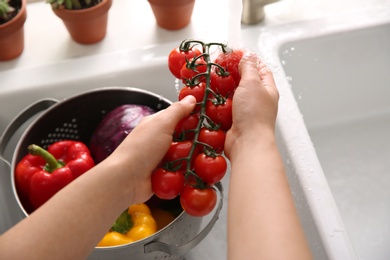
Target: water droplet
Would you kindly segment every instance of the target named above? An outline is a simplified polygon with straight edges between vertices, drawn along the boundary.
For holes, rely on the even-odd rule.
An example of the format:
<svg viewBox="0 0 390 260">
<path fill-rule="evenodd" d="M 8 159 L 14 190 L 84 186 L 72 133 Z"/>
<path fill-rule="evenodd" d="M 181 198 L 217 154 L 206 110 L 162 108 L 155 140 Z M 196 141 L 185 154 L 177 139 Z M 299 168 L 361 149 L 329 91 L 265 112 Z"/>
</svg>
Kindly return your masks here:
<svg viewBox="0 0 390 260">
<path fill-rule="evenodd" d="M 281 61 L 282 65 L 286 65 L 286 61 L 284 60 Z"/>
<path fill-rule="evenodd" d="M 175 84 L 174 84 L 176 92 L 179 93 L 180 91 L 180 82 L 179 84 L 180 80 L 179 79 L 175 79 Z"/>
<path fill-rule="evenodd" d="M 295 47 L 291 47 L 290 50 L 293 51 L 295 50 Z"/>
</svg>

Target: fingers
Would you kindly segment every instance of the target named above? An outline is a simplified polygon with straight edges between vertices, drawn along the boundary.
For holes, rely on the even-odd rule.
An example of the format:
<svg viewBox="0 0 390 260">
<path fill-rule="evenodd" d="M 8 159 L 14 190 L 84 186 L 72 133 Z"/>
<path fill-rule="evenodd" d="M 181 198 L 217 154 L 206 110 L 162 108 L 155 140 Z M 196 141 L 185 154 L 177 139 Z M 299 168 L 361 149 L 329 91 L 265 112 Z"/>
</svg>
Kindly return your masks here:
<svg viewBox="0 0 390 260">
<path fill-rule="evenodd" d="M 181 119 L 190 114 L 193 110 L 196 104 L 196 98 L 190 95 L 183 98 L 183 99 L 179 101 L 174 103 L 166 109 L 158 112 L 154 116 L 157 120 L 157 118 L 165 125 L 162 127 L 166 127 L 168 131 L 173 131 L 176 126 Z"/>
<path fill-rule="evenodd" d="M 261 80 L 263 84 L 266 88 L 268 88 L 274 92 L 276 92 L 278 95 L 278 91 L 274 80 L 273 75 L 270 69 L 269 69 L 264 63 L 260 65 L 260 72 L 259 70 Z"/>
<path fill-rule="evenodd" d="M 280 96 L 279 95 L 271 70 L 267 67 L 265 63 L 263 63 L 255 53 L 248 52 L 241 60 L 239 66 L 241 76 L 241 80 L 240 85 L 247 86 L 253 86 L 258 85 L 265 87 L 269 91 L 273 92 L 276 96 Z"/>
<path fill-rule="evenodd" d="M 240 85 L 246 85 L 250 82 L 259 83 L 261 83 L 261 80 L 259 72 L 260 66 L 260 61 L 257 55 L 249 52 L 243 56 L 239 64 L 239 70 L 241 77 Z"/>
</svg>

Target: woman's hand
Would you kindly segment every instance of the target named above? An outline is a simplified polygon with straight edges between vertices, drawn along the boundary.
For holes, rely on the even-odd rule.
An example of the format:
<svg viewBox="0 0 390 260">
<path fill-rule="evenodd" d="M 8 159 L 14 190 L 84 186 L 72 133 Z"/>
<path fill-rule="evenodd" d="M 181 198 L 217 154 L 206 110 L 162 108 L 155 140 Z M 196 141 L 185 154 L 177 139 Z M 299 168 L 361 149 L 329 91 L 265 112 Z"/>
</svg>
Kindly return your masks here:
<svg viewBox="0 0 390 260">
<path fill-rule="evenodd" d="M 275 139 L 275 125 L 278 108 L 279 94 L 274 82 L 272 74 L 266 66 L 260 63 L 258 58 L 254 55 L 249 55 L 242 59 L 240 66 L 241 80 L 233 98 L 233 127 L 228 131 L 225 142 L 225 154 L 230 157 L 231 167 L 228 207 L 228 254 L 230 260 L 241 259 L 311 259 L 311 254 L 296 211 L 283 164 Z M 249 215 L 255 215 L 251 222 L 242 217 Z M 242 223 L 238 227 L 235 223 Z"/>
<path fill-rule="evenodd" d="M 234 151 L 235 145 L 240 140 L 249 138 L 255 138 L 265 132 L 273 134 L 275 129 L 275 123 L 278 107 L 279 94 L 277 89 L 271 72 L 259 59 L 254 53 L 248 53 L 242 58 L 239 67 L 241 76 L 241 80 L 239 85 L 235 92 L 233 100 L 233 123 L 232 128 L 228 131 L 225 143 L 225 154 L 229 157 Z"/>
<path fill-rule="evenodd" d="M 116 160 L 122 169 L 132 173 L 129 176 L 134 192 L 134 203 L 138 203 L 143 202 L 150 198 L 152 194 L 150 177 L 152 172 L 165 155 L 172 141 L 172 135 L 177 124 L 181 119 L 189 114 L 195 107 L 196 101 L 193 96 L 188 96 L 178 102 L 173 103 L 171 106 L 150 116 L 145 117 L 140 123 L 117 148 L 107 160 Z"/>
</svg>

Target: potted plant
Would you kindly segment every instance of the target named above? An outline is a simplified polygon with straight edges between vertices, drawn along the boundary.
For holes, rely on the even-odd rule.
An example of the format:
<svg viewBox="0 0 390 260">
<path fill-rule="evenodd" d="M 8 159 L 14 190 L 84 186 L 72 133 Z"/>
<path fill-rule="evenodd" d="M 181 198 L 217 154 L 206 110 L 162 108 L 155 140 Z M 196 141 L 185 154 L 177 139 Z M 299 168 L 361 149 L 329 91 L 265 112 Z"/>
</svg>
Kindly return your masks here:
<svg viewBox="0 0 390 260">
<path fill-rule="evenodd" d="M 53 11 L 63 22 L 71 36 L 76 42 L 83 44 L 91 44 L 99 42 L 105 37 L 107 29 L 108 12 L 112 4 L 112 0 L 46 0 L 47 3 L 51 4 Z"/>
<path fill-rule="evenodd" d="M 190 23 L 195 2 L 195 0 L 148 0 L 157 22 L 159 26 L 165 29 L 172 30 L 176 30 L 181 29 L 185 27 Z"/>
<path fill-rule="evenodd" d="M 24 47 L 24 25 L 26 18 L 26 0 L 0 0 L 0 61 L 5 61 L 13 59 L 21 55 L 23 51 Z"/>
</svg>

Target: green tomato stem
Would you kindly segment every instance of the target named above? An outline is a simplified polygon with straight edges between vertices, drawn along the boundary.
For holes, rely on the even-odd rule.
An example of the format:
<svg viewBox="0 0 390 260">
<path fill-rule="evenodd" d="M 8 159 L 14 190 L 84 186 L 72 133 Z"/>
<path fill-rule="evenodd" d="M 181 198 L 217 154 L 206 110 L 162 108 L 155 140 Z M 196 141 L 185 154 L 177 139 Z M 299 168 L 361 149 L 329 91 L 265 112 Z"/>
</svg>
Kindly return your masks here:
<svg viewBox="0 0 390 260">
<path fill-rule="evenodd" d="M 218 64 L 211 62 L 210 53 L 210 46 L 217 46 L 222 49 L 223 54 L 232 50 L 225 44 L 219 43 L 209 43 L 207 44 L 201 41 L 188 39 L 182 42 L 179 47 L 180 51 L 186 52 L 195 45 L 201 45 L 202 49 L 202 54 L 196 57 L 190 62 L 187 61 L 187 66 L 195 71 L 196 71 L 196 61 L 203 57 L 207 65 L 206 72 L 197 74 L 197 75 L 190 79 L 186 79 L 185 85 L 192 87 L 200 83 L 201 76 L 206 78 L 206 89 L 202 101 L 196 105 L 200 105 L 200 110 L 199 121 L 195 129 L 193 129 L 194 135 L 193 144 L 187 157 L 178 159 L 186 161 L 186 177 L 191 175 L 196 177 L 196 187 L 201 188 L 207 188 L 207 186 L 191 169 L 191 160 L 194 154 L 197 145 L 204 145 L 205 149 L 205 153 L 209 156 L 216 156 L 217 154 L 212 147 L 204 143 L 198 141 L 201 127 L 207 125 L 214 130 L 219 129 L 219 125 L 215 124 L 206 114 L 206 104 L 209 99 L 208 95 L 212 94 L 215 98 L 214 103 L 216 102 L 220 104 L 224 102 L 225 98 L 211 90 L 210 83 L 210 76 L 213 65 L 219 68 L 218 75 L 229 75 L 225 68 L 224 68 Z"/>
<path fill-rule="evenodd" d="M 211 71 L 213 66 L 217 66 L 224 75 L 228 72 L 218 64 L 211 62 L 210 53 L 210 47 L 214 45 L 219 46 L 223 52 L 227 52 L 227 46 L 223 44 L 219 43 L 212 43 L 206 44 L 200 41 L 190 40 L 184 40 L 180 46 L 180 50 L 185 51 L 189 50 L 194 44 L 200 44 L 202 47 L 203 53 L 194 59 L 193 64 L 195 64 L 195 60 L 202 57 L 205 59 L 207 66 L 206 72 L 198 74 L 190 80 L 187 80 L 189 86 L 198 82 L 200 77 L 206 77 L 206 86 L 205 93 L 203 99 L 200 103 L 200 119 L 194 131 L 195 134 L 193 144 L 190 150 L 189 155 L 185 159 L 187 163 L 186 168 L 186 176 L 191 175 L 195 176 L 197 182 L 196 186 L 200 188 L 206 188 L 207 186 L 191 169 L 191 160 L 194 154 L 197 145 L 201 144 L 205 146 L 207 150 L 207 154 L 216 155 L 215 151 L 208 145 L 198 141 L 199 137 L 200 130 L 205 123 L 205 121 L 209 124 L 215 129 L 216 125 L 206 114 L 206 104 L 209 98 L 208 97 L 210 93 L 219 101 L 222 97 L 211 90 L 210 83 L 210 77 Z"/>
</svg>

